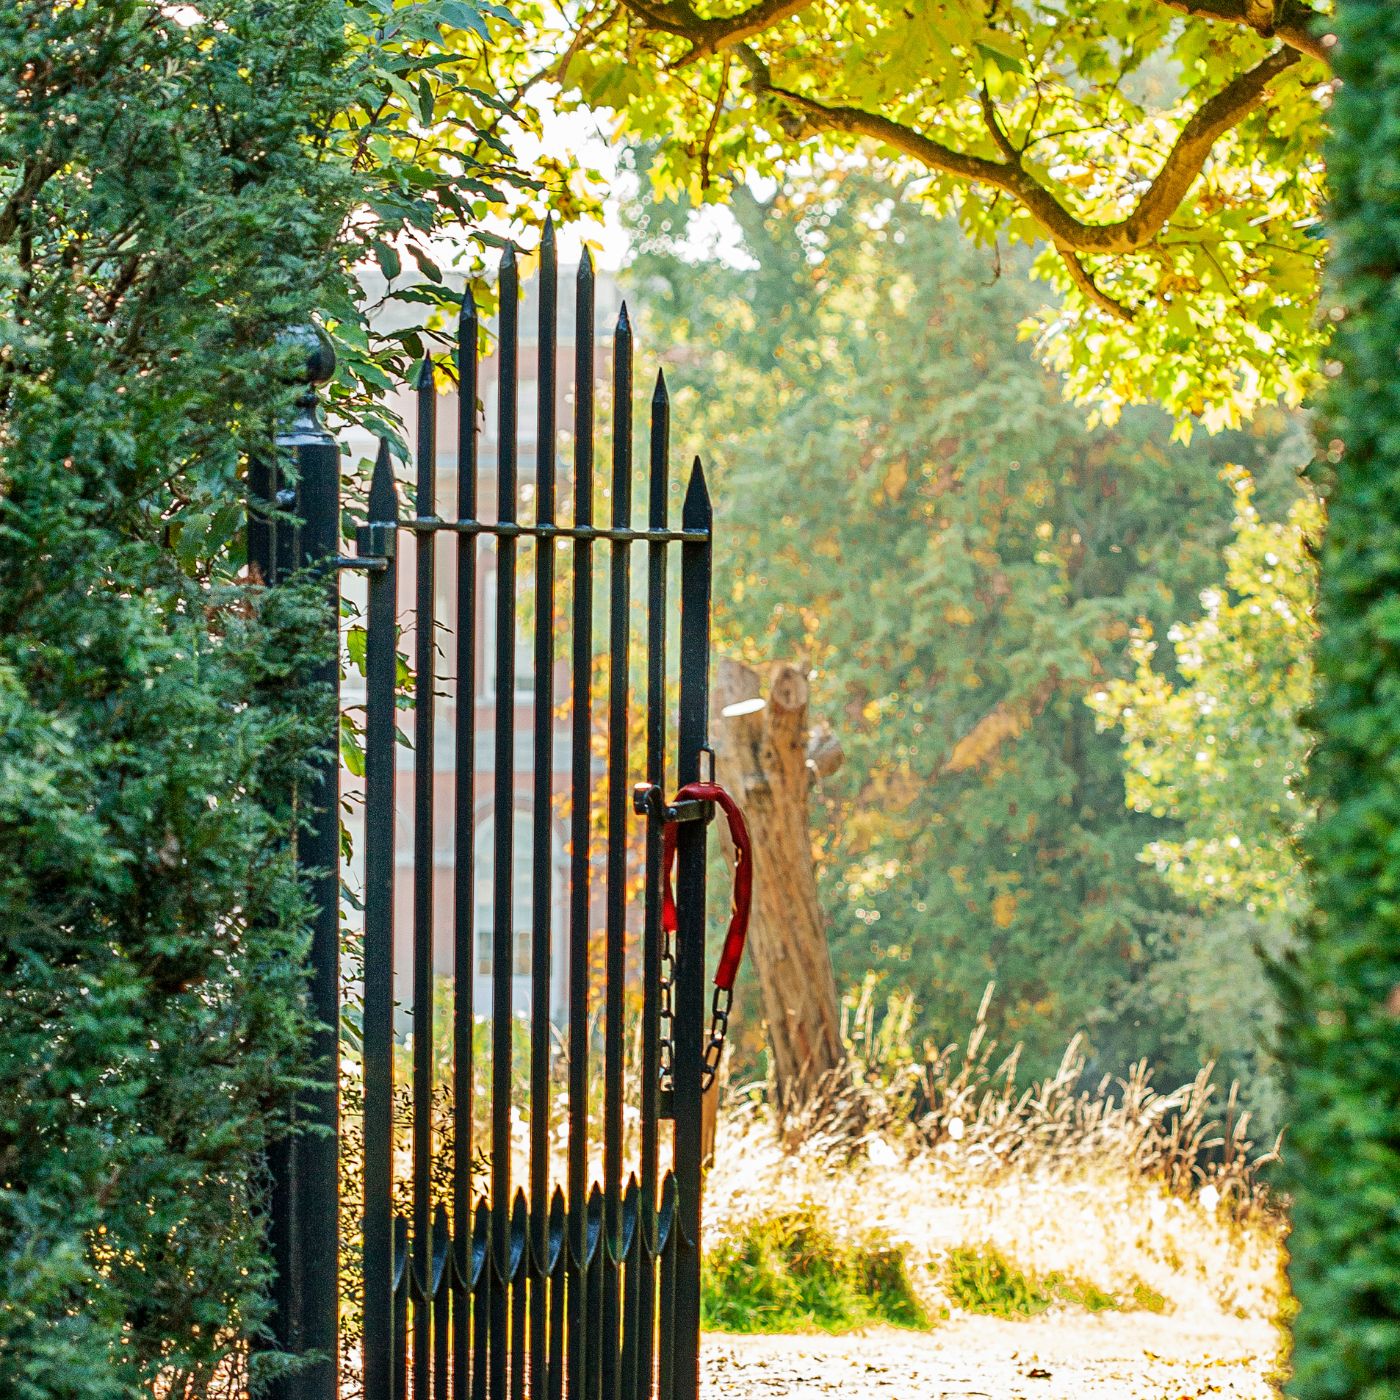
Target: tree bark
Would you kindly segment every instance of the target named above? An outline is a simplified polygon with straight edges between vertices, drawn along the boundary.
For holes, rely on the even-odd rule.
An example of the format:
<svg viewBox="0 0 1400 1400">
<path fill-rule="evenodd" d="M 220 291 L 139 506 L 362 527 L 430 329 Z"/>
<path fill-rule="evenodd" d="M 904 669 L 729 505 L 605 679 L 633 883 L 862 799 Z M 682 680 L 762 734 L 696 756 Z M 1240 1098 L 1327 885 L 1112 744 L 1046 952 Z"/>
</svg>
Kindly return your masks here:
<svg viewBox="0 0 1400 1400">
<path fill-rule="evenodd" d="M 825 925 L 818 899 L 809 825 L 810 780 L 816 763 L 808 764 L 808 683 L 803 672 L 789 663 L 776 663 L 760 672 L 735 660 L 720 658 L 713 700 L 717 776 L 744 811 L 753 841 L 754 902 L 747 950 L 758 975 L 767 1022 L 778 1102 L 783 1109 L 799 1107 L 828 1073 L 843 1063 L 838 1002 Z M 832 754 L 833 740 L 823 738 L 820 768 L 829 772 L 840 760 Z M 750 713 L 725 716 L 725 709 L 762 698 L 764 705 Z"/>
</svg>

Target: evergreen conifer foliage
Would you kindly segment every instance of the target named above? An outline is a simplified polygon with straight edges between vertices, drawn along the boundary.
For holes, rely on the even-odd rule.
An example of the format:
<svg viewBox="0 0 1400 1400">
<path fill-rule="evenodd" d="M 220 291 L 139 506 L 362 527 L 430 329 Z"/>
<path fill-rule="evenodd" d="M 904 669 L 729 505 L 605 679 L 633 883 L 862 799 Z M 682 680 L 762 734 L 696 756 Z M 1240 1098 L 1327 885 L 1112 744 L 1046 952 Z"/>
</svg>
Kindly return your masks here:
<svg viewBox="0 0 1400 1400">
<path fill-rule="evenodd" d="M 1313 790 L 1321 809 L 1309 850 L 1315 908 L 1296 959 L 1283 973 L 1288 1005 L 1283 1044 L 1292 1102 L 1291 1162 L 1295 1198 L 1291 1277 L 1299 1302 L 1292 1395 L 1310 1400 L 1332 1397 L 1373 1400 L 1400 1395 L 1400 936 L 1400 768 L 1400 700 L 1397 696 L 1400 560 L 1393 543 L 1400 526 L 1400 295 L 1400 10 L 1383 0 L 1342 0 L 1337 12 L 1337 76 L 1330 145 L 1333 320 L 1338 321 L 1329 420 L 1323 434 L 1328 525 L 1322 549 Z"/>
<path fill-rule="evenodd" d="M 345 179 L 306 147 L 301 105 L 338 65 L 343 36 L 334 5 L 307 0 L 274 9 L 224 6 L 222 29 L 184 26 L 146 2 L 116 0 L 100 7 L 19 3 L 0 18 L 0 588 L 0 1394 L 15 1397 L 128 1397 L 163 1371 L 192 1395 L 205 1391 L 225 1353 L 261 1323 L 266 1278 L 256 1214 L 259 1154 L 300 1065 L 303 908 L 288 862 L 289 794 L 322 704 L 296 687 L 308 635 L 305 595 L 259 596 L 232 576 L 243 508 L 239 463 L 285 397 L 275 331 L 307 317 L 330 268 Z"/>
<path fill-rule="evenodd" d="M 476 168 L 466 153 L 448 170 L 431 145 L 434 97 L 456 81 L 427 50 L 447 4 L 363 5 L 357 0 L 208 0 L 189 6 L 146 0 L 11 0 L 0 8 L 0 1389 L 6 1400 L 230 1394 L 267 1316 L 261 1164 L 294 1087 L 305 1080 L 304 898 L 291 864 L 292 794 L 313 741 L 333 732 L 328 697 L 298 680 L 335 634 L 318 584 L 264 590 L 243 574 L 244 462 L 262 450 L 297 388 L 281 333 L 326 310 L 341 323 L 340 403 L 360 402 L 424 344 L 404 335 L 378 353 L 357 320 L 350 263 L 409 229 L 410 252 L 448 215 L 473 215 L 448 181 Z"/>
</svg>

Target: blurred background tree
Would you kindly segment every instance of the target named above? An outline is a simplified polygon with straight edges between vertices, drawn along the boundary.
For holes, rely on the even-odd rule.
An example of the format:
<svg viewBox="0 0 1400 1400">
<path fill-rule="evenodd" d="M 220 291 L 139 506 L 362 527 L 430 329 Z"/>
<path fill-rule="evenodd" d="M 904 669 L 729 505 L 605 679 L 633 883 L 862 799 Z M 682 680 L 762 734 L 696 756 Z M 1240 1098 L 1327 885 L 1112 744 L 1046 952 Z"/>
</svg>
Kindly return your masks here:
<svg viewBox="0 0 1400 1400">
<path fill-rule="evenodd" d="M 1004 1043 L 1023 1039 L 1030 1070 L 1046 1069 L 1075 1029 L 1089 1027 L 1099 1069 L 1117 1069 L 1146 1054 L 1168 1075 L 1190 1077 L 1204 1054 L 1222 1056 L 1230 1073 L 1255 1069 L 1252 1033 L 1264 980 L 1247 941 L 1189 884 L 1171 884 L 1139 857 L 1146 847 L 1187 837 L 1179 812 L 1127 806 L 1120 741 L 1099 731 L 1085 699 L 1133 676 L 1132 635 L 1194 614 L 1201 590 L 1217 582 L 1237 503 L 1221 464 L 1245 462 L 1270 510 L 1285 511 L 1298 494 L 1294 470 L 1307 451 L 1297 425 L 1284 418 L 1192 448 L 1173 443 L 1170 418 L 1144 409 L 1093 432 L 1017 339 L 1017 325 L 1036 303 L 1021 260 L 973 251 L 952 226 L 924 217 L 908 188 L 870 169 L 849 169 L 760 198 L 744 186 L 731 191 L 741 246 L 695 266 L 705 224 L 682 204 L 637 203 L 632 278 L 662 341 L 687 347 L 668 371 L 684 402 L 677 414 L 713 466 L 723 510 L 716 604 L 721 648 L 746 660 L 800 659 L 812 674 L 813 715 L 832 725 L 846 750 L 846 766 L 819 787 L 813 834 L 839 983 L 854 987 L 872 965 L 918 1000 L 921 1032 L 943 1038 L 971 1023 L 987 982 L 998 982 L 993 1025 Z M 1211 951 L 1234 940 L 1243 952 L 1220 963 Z"/>
<path fill-rule="evenodd" d="M 1102 723 L 1117 726 L 1123 735 L 1127 799 L 1135 810 L 1180 823 L 1176 830 L 1152 840 L 1142 854 L 1182 898 L 1199 906 L 1198 930 L 1150 968 L 1146 987 L 1163 1008 L 1185 995 L 1191 1022 L 1214 1033 L 1200 1044 L 1202 1053 L 1252 1065 L 1257 1096 L 1273 1121 L 1283 1110 L 1276 1102 L 1277 1003 L 1266 969 L 1292 949 L 1292 927 L 1308 906 L 1300 841 L 1315 811 L 1304 795 L 1310 739 L 1301 722 L 1314 691 L 1312 652 L 1316 639 L 1316 547 L 1322 528 L 1321 504 L 1309 489 L 1299 496 L 1281 519 L 1265 520 L 1255 504 L 1255 481 L 1241 469 L 1228 473 L 1235 492 L 1235 534 L 1225 548 L 1221 580 L 1201 592 L 1199 614 L 1168 629 L 1169 651 L 1159 649 L 1148 625 L 1137 628 L 1130 645 L 1133 674 L 1111 680 L 1089 698 Z"/>
</svg>

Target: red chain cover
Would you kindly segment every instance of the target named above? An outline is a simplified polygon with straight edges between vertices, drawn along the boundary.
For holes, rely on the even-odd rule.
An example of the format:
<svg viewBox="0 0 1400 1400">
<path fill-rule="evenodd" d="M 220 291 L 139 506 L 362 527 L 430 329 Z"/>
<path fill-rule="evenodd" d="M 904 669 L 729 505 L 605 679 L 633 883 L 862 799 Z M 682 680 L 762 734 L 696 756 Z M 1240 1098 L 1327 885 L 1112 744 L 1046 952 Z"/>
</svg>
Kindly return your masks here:
<svg viewBox="0 0 1400 1400">
<path fill-rule="evenodd" d="M 703 801 L 715 803 L 725 814 L 735 853 L 735 862 L 730 920 L 713 984 L 723 991 L 732 990 L 743 954 L 751 912 L 753 874 L 751 842 L 743 814 L 731 796 L 716 783 L 697 782 L 681 787 L 674 802 Z M 667 822 L 663 834 L 663 898 L 662 919 L 665 930 L 674 934 L 677 930 L 677 911 L 672 882 L 677 843 L 677 822 Z"/>
</svg>

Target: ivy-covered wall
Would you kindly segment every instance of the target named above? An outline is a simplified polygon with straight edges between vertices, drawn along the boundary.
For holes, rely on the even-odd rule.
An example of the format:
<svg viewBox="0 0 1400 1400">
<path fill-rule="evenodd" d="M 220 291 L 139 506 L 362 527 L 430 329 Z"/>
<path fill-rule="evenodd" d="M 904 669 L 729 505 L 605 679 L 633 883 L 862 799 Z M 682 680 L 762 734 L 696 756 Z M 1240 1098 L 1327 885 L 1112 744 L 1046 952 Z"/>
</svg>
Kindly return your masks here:
<svg viewBox="0 0 1400 1400">
<path fill-rule="evenodd" d="M 1312 780 L 1322 809 L 1309 849 L 1316 909 L 1296 959 L 1284 973 L 1287 1009 L 1284 1037 L 1293 1123 L 1288 1154 L 1295 1197 L 1291 1276 L 1299 1304 L 1292 1394 L 1302 1400 L 1379 1400 L 1400 1395 L 1400 9 L 1390 0 L 1339 0 L 1336 18 L 1336 77 L 1329 154 L 1333 256 L 1328 313 L 1337 323 L 1321 468 L 1330 518 L 1321 558 L 1319 694 L 1312 722 L 1318 738 Z"/>
</svg>

